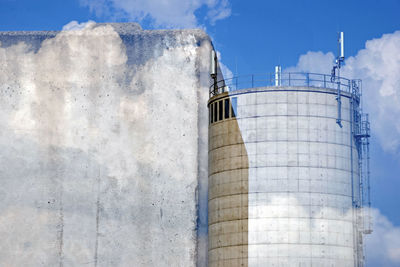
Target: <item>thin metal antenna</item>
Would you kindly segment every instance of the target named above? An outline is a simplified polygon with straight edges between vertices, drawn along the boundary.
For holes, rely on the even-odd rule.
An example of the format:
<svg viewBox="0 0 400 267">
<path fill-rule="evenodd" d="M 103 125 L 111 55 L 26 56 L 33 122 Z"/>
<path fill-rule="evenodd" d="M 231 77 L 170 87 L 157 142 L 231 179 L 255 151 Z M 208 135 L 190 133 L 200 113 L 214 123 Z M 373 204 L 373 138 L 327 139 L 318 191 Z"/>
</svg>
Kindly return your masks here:
<svg viewBox="0 0 400 267">
<path fill-rule="evenodd" d="M 339 32 L 338 35 L 338 51 L 336 60 L 335 64 L 336 64 L 333 68 L 331 74 L 331 80 L 333 83 L 336 79 L 337 81 L 337 95 L 336 99 L 338 103 L 338 109 L 336 123 L 342 128 L 343 126 L 341 122 L 342 121 L 341 114 L 341 88 L 340 90 L 341 83 L 340 70 L 341 66 L 344 61 L 344 32 Z M 336 76 L 336 72 L 337 70 L 337 74 Z"/>
<path fill-rule="evenodd" d="M 235 75 L 233 75 L 237 77 L 238 75 L 237 59 L 236 55 L 235 58 Z"/>
<path fill-rule="evenodd" d="M 344 54 L 344 32 L 340 32 L 339 36 L 339 40 L 337 41 L 339 41 L 340 53 L 337 54 L 339 54 L 342 61 L 343 61 L 345 57 Z"/>
<path fill-rule="evenodd" d="M 217 78 L 218 77 L 217 70 L 217 56 L 215 50 L 212 50 L 211 52 L 211 56 L 210 61 L 211 59 L 210 69 L 211 67 L 210 72 L 211 78 L 213 79 L 214 83 L 214 92 L 215 94 L 218 89 Z"/>
</svg>

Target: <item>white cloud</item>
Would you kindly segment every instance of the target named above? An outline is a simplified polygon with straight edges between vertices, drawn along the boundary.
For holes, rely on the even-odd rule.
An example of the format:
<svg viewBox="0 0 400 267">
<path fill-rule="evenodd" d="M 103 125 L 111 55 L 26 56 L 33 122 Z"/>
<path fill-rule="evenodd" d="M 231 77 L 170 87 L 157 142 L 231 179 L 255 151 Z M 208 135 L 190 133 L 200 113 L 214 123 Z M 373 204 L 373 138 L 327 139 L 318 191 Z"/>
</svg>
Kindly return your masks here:
<svg viewBox="0 0 400 267">
<path fill-rule="evenodd" d="M 62 31 L 79 30 L 83 30 L 88 27 L 96 25 L 94 21 L 90 21 L 81 23 L 79 23 L 76 21 L 72 21 L 67 24 L 63 26 Z"/>
<path fill-rule="evenodd" d="M 400 151 L 400 110 L 400 30 L 390 34 L 385 34 L 380 38 L 367 41 L 364 49 L 358 51 L 357 55 L 346 60 L 345 65 L 342 69 L 342 76 L 353 79 L 363 79 L 363 91 L 364 111 L 370 114 L 373 134 L 377 137 L 383 149 L 398 154 Z M 288 68 L 287 71 L 297 71 L 329 73 L 334 61 L 334 55 L 330 52 L 325 54 L 321 52 L 308 52 L 307 54 L 300 56 L 298 63 L 295 67 Z"/>
<path fill-rule="evenodd" d="M 231 13 L 231 11 L 228 0 L 80 0 L 81 4 L 90 8 L 90 10 L 98 16 L 112 17 L 120 19 L 123 18 L 140 22 L 146 19 L 150 19 L 155 27 L 161 27 L 174 28 L 189 27 L 198 27 L 198 19 L 196 16 L 195 12 L 201 8 L 206 6 L 207 12 L 205 19 L 212 24 L 219 20 L 229 17 Z"/>
<path fill-rule="evenodd" d="M 210 4 L 208 14 L 207 12 L 207 17 L 212 25 L 215 24 L 216 21 L 224 19 L 230 16 L 231 14 L 231 10 L 229 6 L 229 1 L 227 0 L 210 0 L 209 3 Z"/>
<path fill-rule="evenodd" d="M 325 73 L 329 74 L 332 68 L 335 56 L 330 52 L 326 53 L 326 54 L 320 51 L 316 52 L 310 51 L 305 54 L 300 56 L 298 62 L 296 66 L 285 69 L 285 71 L 290 72 L 306 72 Z"/>
<path fill-rule="evenodd" d="M 360 78 L 363 80 L 363 87 L 365 110 L 371 115 L 373 133 L 377 136 L 384 150 L 396 153 L 400 153 L 400 75 L 400 30 L 392 34 L 385 34 L 380 38 L 367 41 L 365 49 L 360 50 L 356 56 L 348 58 L 343 73 L 349 77 Z"/>
<path fill-rule="evenodd" d="M 400 227 L 396 226 L 391 222 L 383 215 L 376 209 L 372 209 L 373 222 L 374 222 L 373 231 L 372 235 L 368 235 L 366 239 L 366 257 L 368 266 L 399 266 L 400 262 Z"/>
</svg>

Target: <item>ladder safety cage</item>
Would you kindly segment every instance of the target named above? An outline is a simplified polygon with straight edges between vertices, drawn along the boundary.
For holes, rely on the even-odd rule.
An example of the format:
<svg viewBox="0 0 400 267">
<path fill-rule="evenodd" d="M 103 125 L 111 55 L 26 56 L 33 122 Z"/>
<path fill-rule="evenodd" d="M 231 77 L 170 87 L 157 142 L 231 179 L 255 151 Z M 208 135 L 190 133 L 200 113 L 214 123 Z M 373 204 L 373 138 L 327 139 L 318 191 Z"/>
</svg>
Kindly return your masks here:
<svg viewBox="0 0 400 267">
<path fill-rule="evenodd" d="M 362 84 L 361 80 L 352 80 L 351 84 L 353 107 L 353 131 L 352 129 L 358 156 L 358 176 L 359 190 L 358 195 L 354 201 L 355 208 L 358 208 L 360 229 L 364 235 L 372 233 L 371 203 L 370 194 L 370 159 L 369 150 L 370 126 L 369 117 L 367 113 L 363 113 L 361 106 L 361 98 L 362 92 L 361 88 Z"/>
</svg>

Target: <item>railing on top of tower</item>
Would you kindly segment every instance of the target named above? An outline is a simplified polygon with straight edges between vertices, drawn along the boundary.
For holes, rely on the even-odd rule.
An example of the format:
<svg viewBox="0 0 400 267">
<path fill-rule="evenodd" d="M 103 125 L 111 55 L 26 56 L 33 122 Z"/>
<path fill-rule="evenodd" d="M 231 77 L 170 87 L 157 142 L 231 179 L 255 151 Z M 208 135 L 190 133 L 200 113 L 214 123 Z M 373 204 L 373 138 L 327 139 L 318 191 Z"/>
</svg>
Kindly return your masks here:
<svg viewBox="0 0 400 267">
<path fill-rule="evenodd" d="M 360 96 L 361 80 L 351 80 L 346 78 L 324 74 L 312 73 L 290 72 L 281 72 L 278 77 L 276 73 L 258 74 L 245 75 L 222 80 L 218 81 L 210 86 L 210 97 L 226 92 L 231 92 L 243 89 L 271 86 L 285 86 L 327 88 L 337 90 L 339 82 L 342 93 L 343 92 L 351 93 L 358 98 Z"/>
</svg>

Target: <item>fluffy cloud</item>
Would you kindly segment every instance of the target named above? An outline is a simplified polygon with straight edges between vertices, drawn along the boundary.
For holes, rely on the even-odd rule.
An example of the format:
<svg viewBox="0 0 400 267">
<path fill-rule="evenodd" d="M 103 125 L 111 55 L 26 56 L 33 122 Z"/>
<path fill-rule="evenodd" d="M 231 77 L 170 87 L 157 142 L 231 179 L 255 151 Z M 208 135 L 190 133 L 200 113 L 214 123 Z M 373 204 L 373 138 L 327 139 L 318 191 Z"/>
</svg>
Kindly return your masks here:
<svg viewBox="0 0 400 267">
<path fill-rule="evenodd" d="M 94 25 L 95 22 L 93 21 L 91 21 L 80 23 L 76 21 L 72 21 L 67 24 L 63 26 L 62 31 L 79 30 L 84 30 L 84 29 Z"/>
<path fill-rule="evenodd" d="M 146 19 L 150 19 L 155 27 L 161 27 L 173 28 L 190 27 L 198 27 L 198 19 L 195 14 L 201 7 L 206 7 L 207 11 L 206 19 L 212 24 L 219 20 L 229 17 L 231 13 L 231 11 L 228 0 L 170 0 L 166 1 L 152 0 L 80 0 L 81 4 L 90 8 L 90 10 L 98 16 L 112 17 L 120 19 L 123 18 L 136 21 L 142 21 Z"/>
<path fill-rule="evenodd" d="M 342 76 L 349 78 L 363 79 L 363 99 L 364 111 L 370 114 L 374 134 L 378 139 L 383 149 L 397 154 L 400 152 L 400 111 L 400 30 L 390 34 L 385 34 L 380 38 L 367 41 L 364 49 L 358 51 L 357 55 L 346 60 L 345 65 L 342 69 Z M 329 73 L 334 61 L 334 55 L 330 52 L 325 54 L 321 52 L 308 52 L 307 54 L 300 56 L 298 63 L 295 67 L 288 68 L 287 71 L 299 71 Z"/>
<path fill-rule="evenodd" d="M 384 150 L 393 152 L 397 154 L 400 152 L 400 116 L 400 30 L 392 34 L 385 34 L 380 38 L 367 41 L 365 48 L 359 51 L 356 56 L 348 58 L 343 71 L 344 75 L 351 77 L 363 79 L 363 96 L 365 111 L 369 113 L 372 121 L 374 134 L 377 136 Z"/>
<path fill-rule="evenodd" d="M 324 73 L 328 74 L 331 71 L 335 57 L 332 52 L 324 53 L 320 51 L 316 52 L 310 51 L 305 54 L 300 56 L 298 62 L 296 66 L 285 69 L 285 71 L 290 72 L 305 72 Z"/>
<path fill-rule="evenodd" d="M 383 215 L 376 209 L 372 209 L 372 215 L 374 223 L 372 235 L 367 236 L 366 240 L 366 255 L 367 263 L 371 266 L 399 266 L 400 262 L 400 227 L 394 225 Z"/>
</svg>

